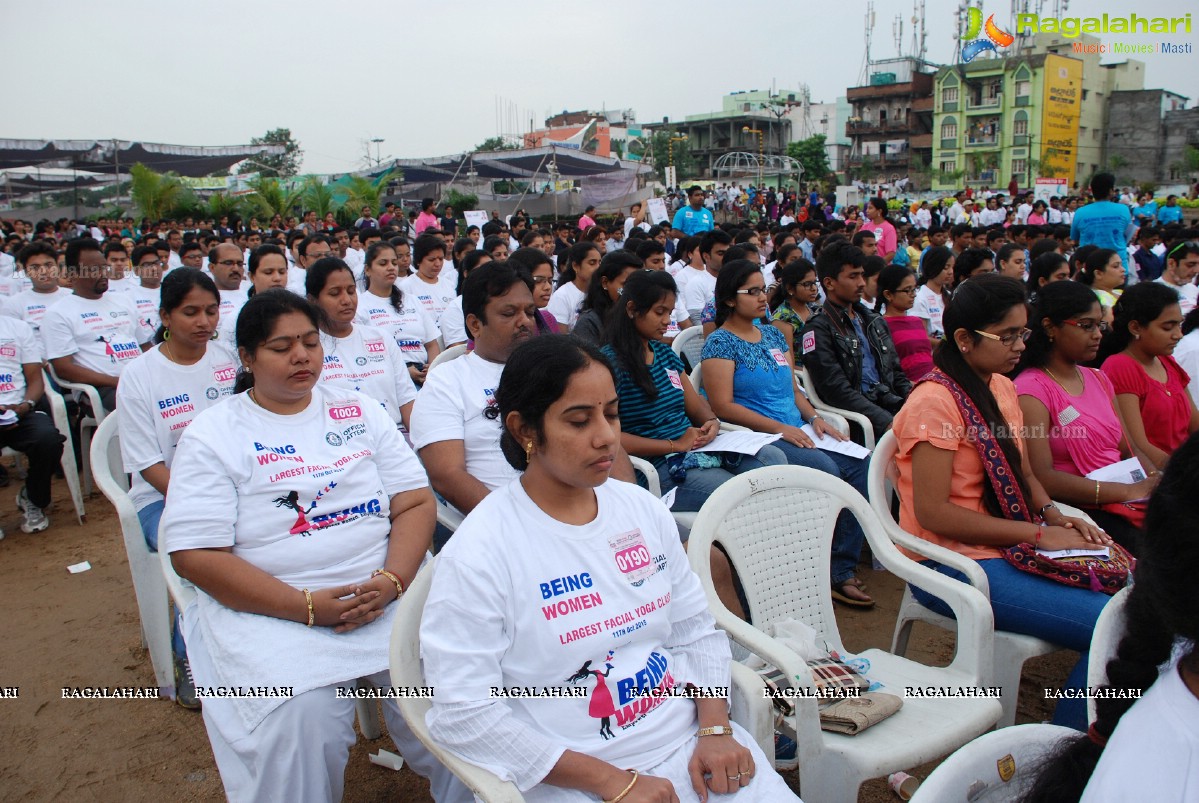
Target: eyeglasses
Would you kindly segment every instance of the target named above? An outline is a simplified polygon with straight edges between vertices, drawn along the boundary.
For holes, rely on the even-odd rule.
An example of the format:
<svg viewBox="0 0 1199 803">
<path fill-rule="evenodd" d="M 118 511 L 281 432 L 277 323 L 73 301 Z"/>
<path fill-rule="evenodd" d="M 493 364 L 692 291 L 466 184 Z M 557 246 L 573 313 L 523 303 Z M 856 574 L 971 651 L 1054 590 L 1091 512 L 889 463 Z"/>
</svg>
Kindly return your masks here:
<svg viewBox="0 0 1199 803">
<path fill-rule="evenodd" d="M 918 288 L 914 287 L 910 287 L 908 288 L 898 288 L 891 292 L 899 293 L 903 293 L 912 295 L 917 294 Z"/>
<path fill-rule="evenodd" d="M 1024 328 L 1018 332 L 1002 336 L 980 330 L 972 330 L 977 334 L 988 339 L 1000 342 L 1004 346 L 1010 348 L 1019 340 L 1021 342 L 1026 342 L 1032 333 L 1030 329 Z"/>
<path fill-rule="evenodd" d="M 767 292 L 766 287 L 754 287 L 750 288 L 747 288 L 736 290 L 736 294 L 743 295 L 748 295 L 755 298 L 762 295 Z"/>
<path fill-rule="evenodd" d="M 143 268 L 159 268 L 163 266 L 163 262 L 160 260 L 155 260 L 153 261 L 146 261 L 138 263 L 136 267 Z"/>
<path fill-rule="evenodd" d="M 532 281 L 535 286 L 544 284 L 552 281 L 551 277 L 537 276 L 533 276 Z"/>
<path fill-rule="evenodd" d="M 231 267 L 240 266 L 244 263 L 240 260 L 222 260 L 215 263 L 216 264 L 225 267 Z"/>
<path fill-rule="evenodd" d="M 797 286 L 803 287 L 807 289 L 813 289 L 817 287 L 819 283 L 814 280 L 799 282 Z"/>
<path fill-rule="evenodd" d="M 1109 324 L 1105 321 L 1097 321 L 1088 319 L 1078 320 L 1066 319 L 1061 322 L 1077 327 L 1084 332 L 1089 333 L 1094 332 L 1097 326 L 1101 333 L 1107 333 L 1110 329 Z"/>
</svg>

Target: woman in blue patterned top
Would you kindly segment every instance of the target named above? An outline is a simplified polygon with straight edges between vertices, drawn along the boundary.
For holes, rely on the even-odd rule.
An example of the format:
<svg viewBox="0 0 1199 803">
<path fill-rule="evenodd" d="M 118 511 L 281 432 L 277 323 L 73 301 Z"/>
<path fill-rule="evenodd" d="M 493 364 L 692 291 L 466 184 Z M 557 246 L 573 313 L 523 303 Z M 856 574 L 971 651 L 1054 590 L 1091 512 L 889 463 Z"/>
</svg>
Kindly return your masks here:
<svg viewBox="0 0 1199 803">
<path fill-rule="evenodd" d="M 801 258 L 784 266 L 778 283 L 771 294 L 770 305 L 773 309 L 769 319 L 774 327 L 783 334 L 786 344 L 794 359 L 799 357 L 800 334 L 809 319 L 820 311 L 818 289 L 819 285 L 815 265 L 806 259 Z"/>
<path fill-rule="evenodd" d="M 777 433 L 783 437 L 773 444 L 785 454 L 790 464 L 811 467 L 839 477 L 866 495 L 867 460 L 817 448 L 802 428 L 809 422 L 814 433 L 845 441 L 845 437 L 819 415 L 799 389 L 794 377 L 793 357 L 781 331 L 759 319 L 767 318 L 766 289 L 758 266 L 749 260 L 724 264 L 715 289 L 718 328 L 707 338 L 702 353 L 705 391 L 715 411 L 725 420 L 760 432 Z M 851 606 L 870 607 L 873 603 L 854 574 L 864 536 L 859 523 L 846 511 L 842 512 L 835 529 L 831 568 L 834 599 Z"/>
<path fill-rule="evenodd" d="M 697 511 L 716 488 L 732 476 L 765 465 L 786 464 L 782 451 L 771 444 L 752 456 L 692 451 L 711 442 L 718 433 L 719 421 L 706 400 L 693 389 L 681 360 L 662 339 L 669 324 L 677 293 L 673 278 L 661 271 L 636 271 L 626 280 L 621 297 L 609 321 L 609 343 L 602 350 L 616 369 L 622 431 L 622 444 L 627 452 L 649 460 L 657 468 L 663 492 L 677 488 L 673 511 Z"/>
</svg>

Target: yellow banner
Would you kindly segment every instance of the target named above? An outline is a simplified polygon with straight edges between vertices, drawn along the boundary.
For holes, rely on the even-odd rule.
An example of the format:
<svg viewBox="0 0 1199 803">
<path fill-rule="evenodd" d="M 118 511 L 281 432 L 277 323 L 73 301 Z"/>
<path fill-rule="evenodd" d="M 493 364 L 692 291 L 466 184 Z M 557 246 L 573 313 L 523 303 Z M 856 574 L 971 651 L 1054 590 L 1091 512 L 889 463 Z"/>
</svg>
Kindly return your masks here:
<svg viewBox="0 0 1199 803">
<path fill-rule="evenodd" d="M 1075 173 L 1079 121 L 1081 106 L 1083 63 L 1078 60 L 1051 54 L 1046 56 L 1043 75 L 1044 93 L 1042 107 L 1040 165 L 1040 176 L 1060 178 L 1072 178 Z"/>
</svg>

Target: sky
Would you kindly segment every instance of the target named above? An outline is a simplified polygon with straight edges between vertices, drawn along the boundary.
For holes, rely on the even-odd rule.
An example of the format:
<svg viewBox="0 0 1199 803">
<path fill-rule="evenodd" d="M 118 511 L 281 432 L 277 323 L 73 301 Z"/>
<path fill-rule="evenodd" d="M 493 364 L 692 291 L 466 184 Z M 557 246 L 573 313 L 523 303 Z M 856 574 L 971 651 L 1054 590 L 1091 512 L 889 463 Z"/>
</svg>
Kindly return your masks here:
<svg viewBox="0 0 1199 803">
<path fill-rule="evenodd" d="M 831 102 L 859 80 L 864 60 L 866 0 L 800 4 L 789 0 L 688 0 L 682 2 L 527 0 L 518 3 L 448 2 L 332 3 L 327 0 L 204 0 L 200 2 L 107 0 L 99 5 L 72 0 L 0 0 L 0 20 L 9 102 L 0 124 L 1 138 L 122 139 L 190 145 L 243 144 L 273 128 L 289 128 L 304 150 L 304 172 L 346 172 L 364 167 L 364 141 L 380 137 L 379 157 L 412 158 L 462 153 L 493 135 L 519 133 L 563 110 L 632 108 L 641 123 L 717 110 L 728 91 L 810 86 L 812 102 Z M 1187 55 L 1147 54 L 1146 88 L 1166 88 L 1199 101 L 1198 52 Z M 925 0 L 927 60 L 946 64 L 953 58 L 957 0 Z M 902 14 L 904 52 L 911 50 L 913 1 L 876 0 L 872 54 L 876 59 L 896 56 L 893 19 Z M 1066 16 L 1100 15 L 1181 16 L 1190 4 L 1157 0 L 1075 0 Z M 984 10 L 1006 29 L 1011 2 L 984 0 Z M 1167 37 L 1199 52 L 1199 12 L 1196 6 L 1191 33 Z M 1136 44 L 1157 42 L 1161 35 L 1110 36 Z"/>
</svg>

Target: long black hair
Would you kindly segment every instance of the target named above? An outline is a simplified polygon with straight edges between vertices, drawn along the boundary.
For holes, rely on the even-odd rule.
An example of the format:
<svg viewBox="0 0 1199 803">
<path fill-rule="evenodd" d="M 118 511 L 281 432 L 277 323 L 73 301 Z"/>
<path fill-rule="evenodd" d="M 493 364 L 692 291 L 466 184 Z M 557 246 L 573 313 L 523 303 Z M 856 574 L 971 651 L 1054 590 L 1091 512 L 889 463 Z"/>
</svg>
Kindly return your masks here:
<svg viewBox="0 0 1199 803">
<path fill-rule="evenodd" d="M 615 387 L 616 379 L 611 365 L 595 347 L 571 335 L 548 334 L 534 338 L 517 347 L 508 358 L 495 393 L 496 404 L 485 411 L 486 417 L 500 420 L 502 429 L 500 444 L 501 450 L 509 464 L 521 472 L 528 468 L 527 455 L 524 447 L 506 425 L 508 413 L 518 412 L 525 423 L 536 431 L 538 442 L 544 442 L 544 417 L 548 408 L 561 398 L 572 377 L 593 363 L 603 366 L 609 373 Z"/>
<path fill-rule="evenodd" d="M 481 264 L 485 259 L 490 261 L 491 257 L 484 251 L 475 249 L 465 255 L 462 259 L 458 266 L 458 276 L 456 288 L 456 294 L 460 296 L 462 293 L 463 284 L 469 273 Z"/>
<path fill-rule="evenodd" d="M 350 276 L 353 281 L 353 272 L 343 260 L 334 256 L 320 258 L 306 271 L 305 282 L 305 291 L 315 308 L 319 317 L 321 330 L 330 331 L 330 323 L 329 316 L 316 300 L 324 289 L 331 275 L 336 272 L 345 270 Z"/>
<path fill-rule="evenodd" d="M 250 298 L 242 308 L 237 319 L 235 333 L 235 342 L 238 349 L 252 354 L 269 338 L 277 320 L 284 315 L 294 312 L 304 314 L 315 328 L 319 328 L 318 310 L 304 298 L 283 288 L 273 288 Z M 234 389 L 236 394 L 254 387 L 254 375 L 242 366 L 238 369 Z"/>
<path fill-rule="evenodd" d="M 789 299 L 793 289 L 799 285 L 809 273 L 816 275 L 816 266 L 805 258 L 800 258 L 782 267 L 778 281 L 769 297 L 769 308 L 772 310 L 776 309 Z M 780 253 L 780 260 L 784 257 Z"/>
<path fill-rule="evenodd" d="M 1095 248 L 1085 259 L 1081 264 L 1077 279 L 1084 284 L 1089 286 L 1093 285 L 1095 273 L 1106 268 L 1112 257 L 1118 255 L 1115 250 L 1103 248 Z"/>
<path fill-rule="evenodd" d="M 636 317 L 642 316 L 672 294 L 677 299 L 678 290 L 674 279 L 666 271 L 637 271 L 627 279 L 622 289 L 621 300 L 615 307 L 609 320 L 607 335 L 619 369 L 627 373 L 650 399 L 656 398 L 658 393 L 645 361 L 645 340 L 636 328 Z"/>
<path fill-rule="evenodd" d="M 1112 355 L 1125 350 L 1134 338 L 1129 326 L 1134 321 L 1142 326 L 1146 326 L 1161 316 L 1167 307 L 1179 304 L 1179 296 L 1172 286 L 1156 282 L 1141 282 L 1125 290 L 1116 302 L 1113 312 L 1113 323 L 1111 329 L 1100 345 L 1099 362 Z"/>
<path fill-rule="evenodd" d="M 1017 373 L 1027 368 L 1040 368 L 1047 364 L 1054 348 L 1042 321 L 1046 319 L 1058 327 L 1065 321 L 1087 313 L 1099 302 L 1093 291 L 1077 282 L 1060 281 L 1049 284 L 1042 288 L 1029 312 L 1029 326 L 1031 333 L 1017 369 Z"/>
<path fill-rule="evenodd" d="M 623 249 L 619 249 L 604 256 L 599 266 L 590 279 L 588 291 L 582 303 L 582 310 L 594 310 L 600 317 L 601 321 L 605 320 L 614 303 L 604 285 L 604 281 L 613 282 L 624 273 L 630 270 L 640 269 L 644 267 L 642 260 L 633 253 Z"/>
<path fill-rule="evenodd" d="M 714 292 L 715 306 L 715 324 L 719 328 L 730 316 L 737 297 L 737 292 L 753 274 L 760 273 L 760 266 L 747 259 L 740 259 L 724 263 L 718 276 Z M 726 302 L 735 302 L 731 306 Z"/>
<path fill-rule="evenodd" d="M 956 382 L 977 407 L 991 433 L 1002 449 L 1012 469 L 1012 474 L 1025 498 L 1029 499 L 1029 488 L 1021 470 L 1022 458 L 1017 439 L 999 409 L 998 403 L 987 384 L 966 361 L 953 335 L 959 330 L 964 330 L 975 344 L 982 339 L 975 331 L 1000 322 L 1014 307 L 1026 305 L 1024 287 L 1019 280 L 997 274 L 984 274 L 965 282 L 954 294 L 943 313 L 944 337 L 933 354 L 935 366 Z M 1001 517 L 1001 508 L 991 484 L 983 482 L 984 502 L 992 516 Z"/>
<path fill-rule="evenodd" d="M 211 278 L 198 269 L 185 267 L 180 267 L 167 274 L 163 279 L 160 290 L 160 318 L 166 318 L 165 313 L 169 313 L 180 307 L 191 290 L 197 287 L 212 294 L 218 306 L 221 299 L 215 284 Z M 154 343 L 161 343 L 165 340 L 167 331 L 165 323 L 161 323 L 154 335 Z"/>
<path fill-rule="evenodd" d="M 395 252 L 395 246 L 384 240 L 379 240 L 367 248 L 364 259 L 364 266 L 361 281 L 364 292 L 369 292 L 370 280 L 368 274 L 371 264 L 383 250 L 389 250 Z M 397 277 L 397 281 L 393 283 L 389 291 L 389 302 L 395 312 L 401 313 L 403 308 L 403 294 L 398 285 L 399 280 L 404 277 Z"/>
<path fill-rule="evenodd" d="M 877 282 L 876 296 L 874 308 L 876 312 L 882 312 L 885 301 L 885 292 L 895 292 L 908 277 L 914 276 L 914 272 L 906 266 L 892 264 L 883 268 L 879 275 Z"/>
<path fill-rule="evenodd" d="M 1199 513 L 1193 501 L 1199 496 L 1199 437 L 1193 436 L 1174 452 L 1149 502 L 1145 526 L 1146 538 L 1141 539 L 1134 581 L 1126 601 L 1124 629 L 1114 657 L 1106 666 L 1108 682 L 1105 688 L 1133 692 L 1100 697 L 1096 701 L 1097 718 L 1087 735 L 1080 735 L 1068 741 L 1042 763 L 1038 780 L 1023 800 L 1044 803 L 1079 800 L 1107 744 L 1123 716 L 1159 677 L 1159 666 L 1169 662 L 1176 641 L 1189 642 L 1189 650 L 1170 671 L 1175 673 L 1180 668 L 1194 674 L 1199 672 L 1199 585 L 1194 582 L 1193 569 L 1199 559 L 1199 541 L 1192 536 L 1199 528 Z"/>
<path fill-rule="evenodd" d="M 1058 252 L 1054 251 L 1042 254 L 1030 262 L 1026 288 L 1028 297 L 1034 301 L 1043 288 L 1039 283 L 1043 278 L 1046 282 L 1046 288 L 1051 282 L 1049 280 L 1053 273 L 1057 271 L 1062 264 L 1068 264 L 1068 260 Z"/>
<path fill-rule="evenodd" d="M 581 241 L 574 244 L 566 253 L 565 266 L 560 266 L 557 288 L 573 282 L 577 274 L 576 266 L 583 261 L 592 250 L 599 252 L 599 247 L 592 241 Z"/>
</svg>

